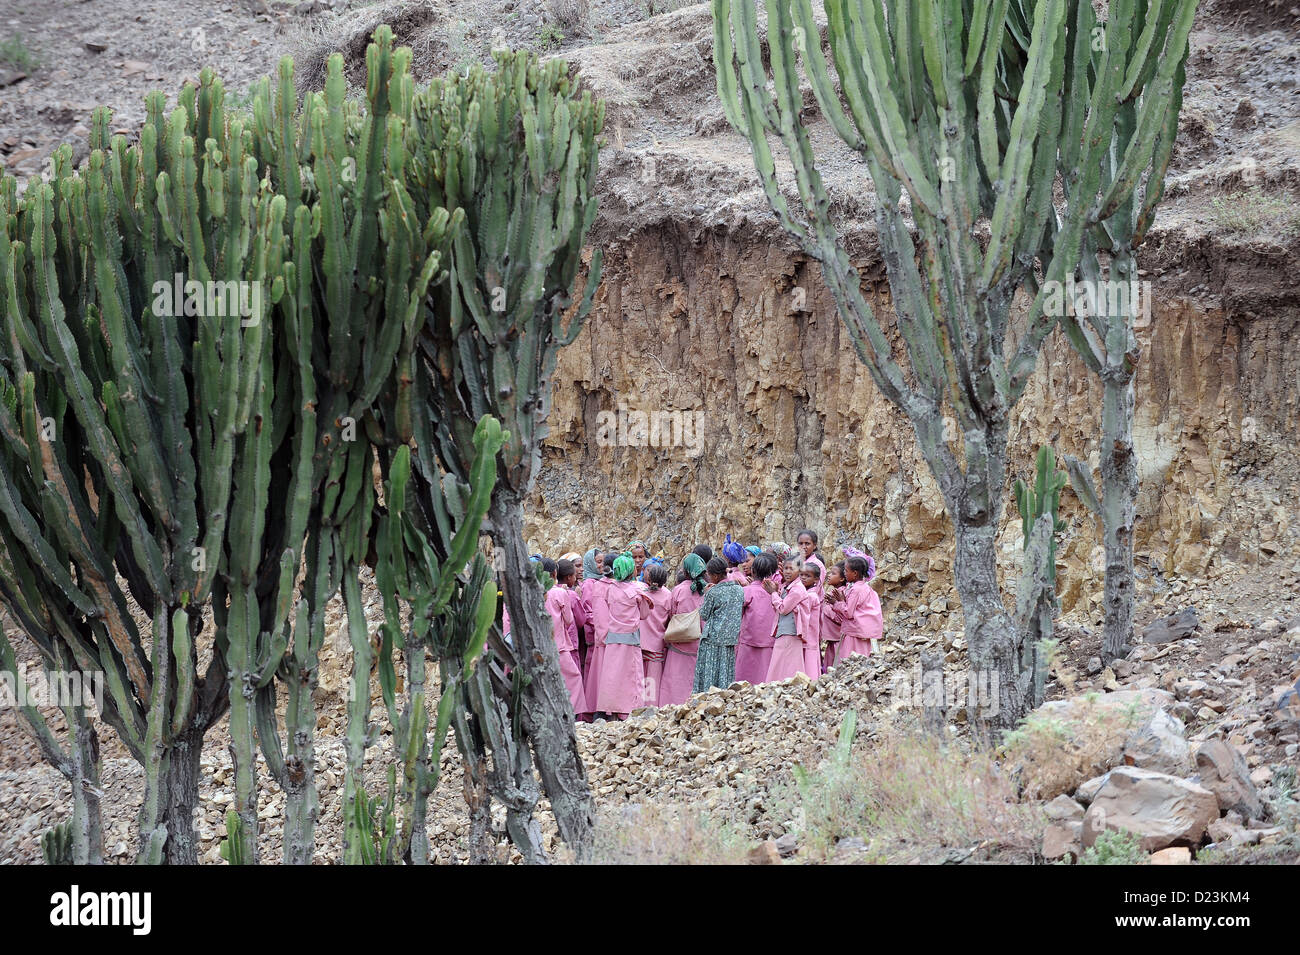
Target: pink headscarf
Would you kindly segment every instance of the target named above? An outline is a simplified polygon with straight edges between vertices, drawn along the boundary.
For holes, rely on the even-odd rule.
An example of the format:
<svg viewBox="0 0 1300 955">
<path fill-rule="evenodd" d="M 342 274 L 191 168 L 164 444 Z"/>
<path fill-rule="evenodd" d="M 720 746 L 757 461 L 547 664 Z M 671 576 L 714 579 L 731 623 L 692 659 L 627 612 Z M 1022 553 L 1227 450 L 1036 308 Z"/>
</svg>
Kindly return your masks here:
<svg viewBox="0 0 1300 955">
<path fill-rule="evenodd" d="M 856 557 L 860 557 L 864 558 L 867 564 L 868 570 L 866 577 L 867 581 L 873 579 L 876 574 L 876 565 L 872 556 L 864 551 L 847 545 L 843 548 L 846 558 Z"/>
</svg>

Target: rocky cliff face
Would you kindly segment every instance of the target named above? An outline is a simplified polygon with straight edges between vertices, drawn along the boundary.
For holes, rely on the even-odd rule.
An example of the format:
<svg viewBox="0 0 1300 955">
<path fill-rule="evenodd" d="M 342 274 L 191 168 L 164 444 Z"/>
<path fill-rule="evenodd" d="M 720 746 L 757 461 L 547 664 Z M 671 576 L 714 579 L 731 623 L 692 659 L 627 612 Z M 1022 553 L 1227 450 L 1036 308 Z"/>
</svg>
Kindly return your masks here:
<svg viewBox="0 0 1300 955">
<path fill-rule="evenodd" d="M 882 593 L 898 605 L 945 602 L 952 597 L 949 521 L 906 419 L 881 397 L 855 356 L 816 266 L 764 229 L 699 229 L 663 223 L 605 244 L 606 273 L 587 327 L 560 359 L 554 379 L 549 438 L 526 529 L 532 545 L 549 553 L 638 538 L 676 558 L 700 540 L 718 544 L 728 532 L 745 542 L 792 541 L 803 526 L 820 532 L 825 554 L 841 543 L 866 541 L 881 563 Z M 1290 568 L 1300 550 L 1296 520 L 1300 475 L 1294 437 L 1300 432 L 1300 309 L 1291 290 L 1277 287 L 1278 268 L 1296 268 L 1294 252 L 1275 258 L 1222 249 L 1179 232 L 1154 237 L 1144 261 L 1155 299 L 1138 332 L 1143 354 L 1137 385 L 1137 437 L 1141 475 L 1137 546 L 1140 572 L 1214 578 L 1227 567 L 1282 560 Z M 1014 413 L 1012 478 L 1028 473 L 1040 443 L 1096 462 L 1101 386 L 1055 333 L 1040 358 L 1037 375 Z M 1101 600 L 1102 568 L 1098 529 L 1068 493 L 1065 514 L 1072 520 L 1058 559 L 1063 609 L 1088 620 Z M 867 236 L 858 263 L 888 324 L 888 288 Z M 1006 571 L 1015 569 L 1020 542 L 1019 520 L 1008 490 L 1002 539 Z M 1212 290 L 1213 308 L 1197 296 Z"/>
</svg>

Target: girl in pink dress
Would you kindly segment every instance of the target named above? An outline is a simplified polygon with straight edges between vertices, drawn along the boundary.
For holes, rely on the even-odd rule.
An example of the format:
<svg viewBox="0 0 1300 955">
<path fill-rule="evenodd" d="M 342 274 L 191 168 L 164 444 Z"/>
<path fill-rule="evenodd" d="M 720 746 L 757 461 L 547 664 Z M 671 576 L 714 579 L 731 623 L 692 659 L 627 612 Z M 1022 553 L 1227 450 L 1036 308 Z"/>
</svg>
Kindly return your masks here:
<svg viewBox="0 0 1300 955">
<path fill-rule="evenodd" d="M 597 548 L 590 548 L 583 557 L 583 570 L 582 579 L 577 592 L 584 609 L 585 624 L 581 649 L 584 683 L 589 697 L 595 685 L 593 670 L 595 659 L 595 640 L 596 622 L 594 618 L 592 596 L 597 583 L 604 580 L 603 567 L 604 553 Z"/>
<path fill-rule="evenodd" d="M 809 594 L 810 606 L 808 617 L 808 630 L 803 633 L 805 661 L 805 671 L 814 681 L 821 675 L 821 610 L 823 602 L 821 576 L 822 566 L 818 562 L 808 561 L 803 566 L 801 573 L 801 580 Z"/>
<path fill-rule="evenodd" d="M 595 710 L 605 712 L 618 719 L 626 719 L 632 710 L 642 705 L 644 688 L 644 667 L 640 636 L 641 617 L 640 606 L 640 585 L 634 580 L 635 566 L 632 556 L 623 553 L 613 561 L 613 581 L 607 585 L 608 627 L 604 637 Z"/>
<path fill-rule="evenodd" d="M 553 635 L 559 657 L 560 669 L 566 684 L 575 716 L 586 713 L 586 701 L 578 652 L 578 630 L 574 616 L 570 589 L 576 581 L 576 568 L 570 560 L 560 560 L 556 572 L 558 583 L 547 592 L 545 605 L 552 622 Z"/>
<path fill-rule="evenodd" d="M 587 710 L 594 715 L 602 711 L 597 704 L 606 639 L 610 625 L 609 590 L 613 583 L 611 568 L 608 575 L 604 573 L 612 561 L 609 554 L 601 556 L 602 577 L 591 582 L 587 601 L 591 616 L 592 642 L 589 649 L 587 669 L 584 675 L 584 684 L 587 696 Z"/>
<path fill-rule="evenodd" d="M 693 692 L 699 640 L 687 643 L 667 644 L 663 675 L 659 695 L 659 706 L 677 705 L 685 702 Z M 705 585 L 705 561 L 695 552 L 687 555 L 683 563 L 685 578 L 672 589 L 671 615 L 698 610 L 702 602 Z"/>
<path fill-rule="evenodd" d="M 797 548 L 805 564 L 812 563 L 818 566 L 820 577 L 824 580 L 827 568 L 817 550 L 819 538 L 815 531 L 804 529 L 799 532 L 796 539 Z"/>
<path fill-rule="evenodd" d="M 768 682 L 783 681 L 801 672 L 807 674 L 804 649 L 805 636 L 811 633 L 810 621 L 812 605 L 811 596 L 801 580 L 802 560 L 797 556 L 790 556 L 785 563 L 782 576 L 789 582 L 780 591 L 771 579 L 764 582 L 778 616 L 776 635 L 767 677 Z"/>
<path fill-rule="evenodd" d="M 641 632 L 641 646 L 645 672 L 645 682 L 643 700 L 645 705 L 658 706 L 667 646 L 664 636 L 672 610 L 673 594 L 666 586 L 668 574 L 662 563 L 648 563 L 643 570 L 648 589 L 640 595 Z"/>
<path fill-rule="evenodd" d="M 845 573 L 848 583 L 835 606 L 837 615 L 841 623 L 841 640 L 838 659 L 846 659 L 854 653 L 870 656 L 883 632 L 883 615 L 878 595 L 868 582 L 869 567 L 866 557 L 854 556 L 845 560 Z"/>
<path fill-rule="evenodd" d="M 835 602 L 845 584 L 843 562 L 828 568 L 821 610 L 821 639 L 825 646 L 823 665 L 823 672 L 827 671 L 836 663 L 841 636 L 841 626 L 835 610 Z"/>
<path fill-rule="evenodd" d="M 776 571 L 776 560 L 769 555 L 761 553 L 752 558 L 751 569 L 754 579 L 744 587 L 744 601 L 735 667 L 735 679 L 756 685 L 765 681 L 769 669 L 778 616 L 773 606 L 771 594 L 764 585 Z"/>
</svg>

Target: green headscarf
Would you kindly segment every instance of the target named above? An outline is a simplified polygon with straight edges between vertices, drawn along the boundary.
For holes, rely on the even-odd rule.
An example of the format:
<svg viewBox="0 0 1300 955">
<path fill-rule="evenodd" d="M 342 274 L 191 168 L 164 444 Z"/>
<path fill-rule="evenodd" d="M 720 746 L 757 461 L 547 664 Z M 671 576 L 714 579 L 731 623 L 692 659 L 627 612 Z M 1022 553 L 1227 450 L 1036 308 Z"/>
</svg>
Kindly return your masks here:
<svg viewBox="0 0 1300 955">
<path fill-rule="evenodd" d="M 635 570 L 635 564 L 633 558 L 628 554 L 624 553 L 619 555 L 614 562 L 613 567 L 615 579 L 619 581 L 625 581 L 631 578 Z"/>
<path fill-rule="evenodd" d="M 697 593 L 703 593 L 705 586 L 704 576 L 706 568 L 705 562 L 698 554 L 690 553 L 684 558 L 683 565 L 692 582 L 692 590 Z"/>
</svg>

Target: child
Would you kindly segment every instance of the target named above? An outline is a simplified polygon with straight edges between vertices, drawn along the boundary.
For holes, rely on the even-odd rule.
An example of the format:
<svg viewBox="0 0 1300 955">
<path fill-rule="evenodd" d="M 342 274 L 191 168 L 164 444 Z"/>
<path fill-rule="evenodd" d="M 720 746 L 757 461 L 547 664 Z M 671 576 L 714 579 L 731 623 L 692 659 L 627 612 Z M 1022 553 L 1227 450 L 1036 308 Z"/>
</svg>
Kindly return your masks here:
<svg viewBox="0 0 1300 955">
<path fill-rule="evenodd" d="M 752 581 L 744 587 L 744 600 L 740 634 L 737 648 L 735 679 L 756 685 L 766 681 L 776 632 L 777 615 L 772 603 L 771 595 L 764 585 L 777 570 L 776 560 L 769 555 L 761 553 L 752 558 Z"/>
<path fill-rule="evenodd" d="M 726 688 L 734 682 L 736 650 L 743 609 L 743 592 L 739 584 L 727 578 L 727 561 L 715 556 L 706 567 L 709 584 L 700 608 L 702 634 L 699 642 L 694 687 L 695 692 L 703 692 L 713 687 Z"/>
<path fill-rule="evenodd" d="M 667 644 L 659 701 L 660 707 L 685 703 L 693 691 L 699 640 L 686 643 Z M 674 587 L 672 594 L 671 615 L 687 613 L 700 608 L 706 583 L 704 577 L 707 563 L 696 552 L 687 555 L 683 563 L 685 578 Z"/>
<path fill-rule="evenodd" d="M 725 579 L 733 581 L 743 587 L 749 582 L 741 565 L 747 560 L 748 553 L 742 545 L 732 539 L 728 533 L 722 552 L 728 568 Z"/>
<path fill-rule="evenodd" d="M 825 590 L 821 610 L 821 638 L 825 646 L 823 665 L 823 672 L 827 671 L 835 664 L 841 639 L 841 626 L 836 614 L 834 606 L 845 584 L 845 564 L 841 562 L 832 566 L 827 573 Z"/>
<path fill-rule="evenodd" d="M 848 583 L 835 606 L 838 618 L 841 624 L 841 640 L 838 659 L 846 659 L 855 653 L 869 657 L 883 631 L 883 617 L 879 597 L 868 582 L 869 566 L 865 557 L 853 556 L 845 560 L 845 575 Z"/>
<path fill-rule="evenodd" d="M 805 671 L 814 681 L 821 675 L 821 608 L 823 602 L 821 576 L 822 567 L 818 562 L 808 561 L 803 566 L 801 573 L 801 581 L 809 595 L 808 629 L 804 634 Z"/>
<path fill-rule="evenodd" d="M 572 561 L 562 559 L 556 566 L 555 574 L 558 582 L 546 593 L 545 606 L 552 620 L 553 634 L 559 658 L 560 669 L 566 683 L 575 717 L 586 713 L 586 701 L 578 652 L 578 631 L 573 612 L 570 589 L 576 582 L 576 568 Z"/>
<path fill-rule="evenodd" d="M 814 562 L 818 567 L 820 576 L 825 577 L 826 567 L 817 551 L 819 538 L 815 532 L 808 529 L 799 531 L 796 540 L 797 546 L 802 555 L 805 564 Z"/>
<path fill-rule="evenodd" d="M 608 589 L 611 580 L 606 574 L 605 554 L 596 550 L 591 566 L 599 572 L 597 578 L 583 580 L 583 595 L 589 613 L 589 643 L 584 680 L 587 701 L 586 712 L 594 716 L 600 709 L 596 706 L 605 636 L 608 632 L 609 622 Z"/>
<path fill-rule="evenodd" d="M 629 554 L 621 554 L 612 561 L 612 580 L 607 586 L 608 628 L 604 637 L 597 688 L 596 710 L 606 712 L 616 719 L 626 719 L 632 710 L 642 705 L 644 682 L 644 668 L 640 636 L 641 615 L 639 604 L 639 585 L 633 579 L 636 564 Z"/>
<path fill-rule="evenodd" d="M 663 637 L 671 614 L 672 592 L 666 588 L 668 573 L 662 563 L 647 563 L 643 572 L 649 589 L 640 595 L 641 631 L 641 646 L 645 672 L 644 705 L 658 706 L 667 645 Z"/>
<path fill-rule="evenodd" d="M 810 632 L 811 598 L 800 576 L 803 568 L 802 558 L 792 554 L 786 559 L 783 569 L 784 580 L 791 581 L 781 591 L 771 578 L 764 582 L 778 616 L 776 635 L 766 680 L 770 682 L 782 681 L 802 672 L 807 674 L 804 651 L 804 639 Z"/>
</svg>

